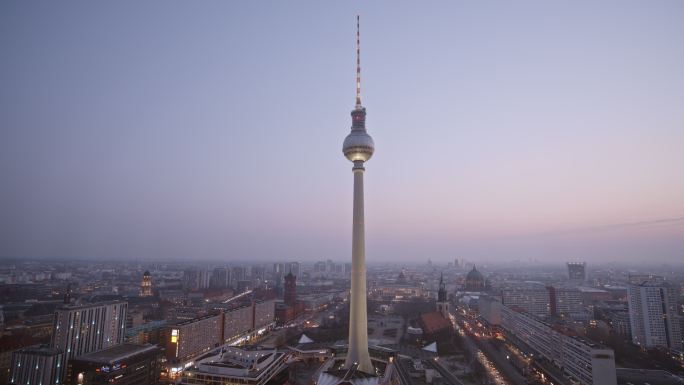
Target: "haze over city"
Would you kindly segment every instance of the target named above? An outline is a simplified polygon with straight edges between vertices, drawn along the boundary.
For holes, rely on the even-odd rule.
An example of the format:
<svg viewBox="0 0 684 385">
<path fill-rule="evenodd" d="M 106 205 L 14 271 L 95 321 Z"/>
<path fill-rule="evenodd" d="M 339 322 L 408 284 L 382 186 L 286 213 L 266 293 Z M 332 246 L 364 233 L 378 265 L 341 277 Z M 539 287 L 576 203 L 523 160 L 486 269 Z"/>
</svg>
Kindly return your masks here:
<svg viewBox="0 0 684 385">
<path fill-rule="evenodd" d="M 194 259 L 251 260 L 349 260 L 350 250 L 352 191 L 351 164 L 341 155 L 341 142 L 349 131 L 354 89 L 354 15 L 363 17 L 361 50 L 364 106 L 368 107 L 367 128 L 377 143 L 373 160 L 366 166 L 366 262 L 452 261 L 454 257 L 487 261 L 539 261 L 561 265 L 564 261 L 678 263 L 684 260 L 684 43 L 684 3 L 620 1 L 556 3 L 524 2 L 413 4 L 390 2 L 205 2 L 199 3 L 131 2 L 3 2 L 0 10 L 0 258 Z"/>
</svg>

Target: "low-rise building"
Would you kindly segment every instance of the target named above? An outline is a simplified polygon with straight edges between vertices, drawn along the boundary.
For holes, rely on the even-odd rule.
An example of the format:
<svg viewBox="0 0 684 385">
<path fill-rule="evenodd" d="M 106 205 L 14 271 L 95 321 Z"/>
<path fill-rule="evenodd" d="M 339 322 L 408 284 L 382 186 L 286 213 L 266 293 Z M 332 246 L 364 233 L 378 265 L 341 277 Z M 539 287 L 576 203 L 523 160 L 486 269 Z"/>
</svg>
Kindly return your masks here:
<svg viewBox="0 0 684 385">
<path fill-rule="evenodd" d="M 73 359 L 69 361 L 66 384 L 71 385 L 89 384 L 96 385 L 114 384 L 121 385 L 154 385 L 158 383 L 161 367 L 161 353 L 158 347 L 151 345 L 122 344 L 102 351 L 90 353 Z"/>
<path fill-rule="evenodd" d="M 455 385 L 461 385 L 462 383 L 456 376 L 443 366 L 439 360 L 431 359 L 418 359 L 412 358 L 400 357 L 394 360 L 394 369 L 391 373 L 391 378 L 394 383 L 401 385 L 427 385 L 432 384 Z"/>
<path fill-rule="evenodd" d="M 257 346 L 246 346 L 244 347 L 230 347 L 224 348 L 217 354 L 202 360 L 183 372 L 180 384 L 206 385 L 221 384 L 264 385 L 285 368 L 285 353 L 274 349 L 268 349 Z"/>
<path fill-rule="evenodd" d="M 344 297 L 344 293 L 337 291 L 332 292 L 328 292 L 312 294 L 301 295 L 297 298 L 304 304 L 305 311 L 315 311 L 320 310 L 324 308 L 328 305 L 336 300 L 343 299 Z"/>
</svg>

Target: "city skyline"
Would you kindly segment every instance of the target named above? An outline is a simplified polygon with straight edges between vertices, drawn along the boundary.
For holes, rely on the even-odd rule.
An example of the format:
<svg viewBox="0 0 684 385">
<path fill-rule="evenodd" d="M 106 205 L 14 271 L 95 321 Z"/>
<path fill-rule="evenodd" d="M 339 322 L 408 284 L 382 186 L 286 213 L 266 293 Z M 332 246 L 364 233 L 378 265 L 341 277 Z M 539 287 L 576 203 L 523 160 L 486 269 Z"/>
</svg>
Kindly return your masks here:
<svg viewBox="0 0 684 385">
<path fill-rule="evenodd" d="M 359 12 L 364 19 L 364 100 L 373 107 L 369 123 L 380 146 L 371 181 L 366 184 L 367 263 L 427 260 L 446 262 L 456 257 L 483 261 L 539 260 L 560 265 L 569 260 L 680 263 L 684 258 L 684 180 L 681 176 L 684 110 L 684 24 L 684 4 L 664 1 L 653 5 L 628 2 L 565 5 L 530 2 L 519 4 L 445 4 L 433 8 L 393 4 L 210 4 L 158 8 L 152 3 L 89 4 L 85 3 L 34 4 L 7 2 L 0 5 L 1 46 L 5 59 L 0 65 L 0 210 L 0 258 L 73 258 L 278 260 L 349 259 L 350 193 L 347 162 L 339 156 L 339 142 L 344 138 L 354 74 L 352 18 Z"/>
</svg>

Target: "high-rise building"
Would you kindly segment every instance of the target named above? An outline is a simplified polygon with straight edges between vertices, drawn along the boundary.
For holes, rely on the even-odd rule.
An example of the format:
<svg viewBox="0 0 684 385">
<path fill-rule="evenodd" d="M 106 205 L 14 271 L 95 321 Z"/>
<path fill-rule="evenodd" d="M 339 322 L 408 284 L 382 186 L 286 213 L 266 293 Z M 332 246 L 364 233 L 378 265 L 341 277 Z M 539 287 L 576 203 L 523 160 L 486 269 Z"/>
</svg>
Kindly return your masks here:
<svg viewBox="0 0 684 385">
<path fill-rule="evenodd" d="M 247 332 L 252 329 L 253 325 L 254 312 L 253 304 L 240 307 L 229 309 L 224 312 L 223 337 L 223 343 L 230 343 L 234 342 Z"/>
<path fill-rule="evenodd" d="M 319 272 L 324 273 L 326 270 L 326 266 L 327 266 L 325 261 L 319 261 L 314 264 L 314 272 Z"/>
<path fill-rule="evenodd" d="M 234 266 L 232 269 L 231 279 L 231 283 L 235 285 L 238 281 L 245 280 L 246 278 L 246 268 L 242 266 Z"/>
<path fill-rule="evenodd" d="M 147 297 L 152 296 L 152 280 L 151 275 L 149 271 L 145 271 L 143 275 L 143 276 L 140 289 L 140 296 L 143 297 Z"/>
<path fill-rule="evenodd" d="M 212 273 L 210 280 L 210 287 L 215 288 L 227 288 L 229 284 L 229 271 L 224 267 L 215 267 Z"/>
<path fill-rule="evenodd" d="M 274 263 L 273 266 L 273 274 L 277 276 L 281 276 L 285 274 L 285 264 L 283 263 Z"/>
<path fill-rule="evenodd" d="M 205 289 L 210 287 L 211 273 L 209 270 L 205 269 L 200 269 L 197 273 L 197 284 L 196 288 L 199 289 Z"/>
<path fill-rule="evenodd" d="M 325 271 L 331 273 L 335 272 L 335 264 L 332 260 L 328 259 L 326 262 L 326 266 Z"/>
<path fill-rule="evenodd" d="M 540 355 L 580 384 L 587 385 L 617 385 L 614 351 L 602 345 L 576 337 L 564 334 L 556 330 L 550 325 L 529 314 L 517 311 L 507 306 L 503 305 L 498 307 L 493 307 L 489 310 L 500 313 L 501 326 L 507 335 L 512 336 L 534 350 L 536 356 Z M 490 320 L 499 317 L 490 315 Z"/>
<path fill-rule="evenodd" d="M 610 325 L 614 333 L 624 336 L 631 336 L 631 327 L 630 322 L 629 311 L 625 310 L 610 310 L 606 315 L 610 321 Z"/>
<path fill-rule="evenodd" d="M 265 279 L 266 268 L 262 266 L 252 266 L 251 269 L 251 278 L 254 279 L 258 279 L 262 280 Z"/>
<path fill-rule="evenodd" d="M 56 349 L 45 346 L 35 346 L 15 351 L 12 355 L 12 362 L 10 370 L 9 384 L 13 384 L 28 385 L 33 384 L 56 385 L 63 383 L 66 369 L 63 358 L 64 354 L 60 349 Z"/>
<path fill-rule="evenodd" d="M 170 330 L 170 337 L 167 341 L 166 350 L 167 361 L 172 365 L 179 364 L 200 354 L 206 352 L 219 345 L 222 340 L 223 317 L 223 313 L 207 315 L 199 318 L 183 321 L 168 327 Z"/>
<path fill-rule="evenodd" d="M 300 268 L 300 263 L 298 262 L 291 262 L 287 265 L 289 265 L 289 272 L 292 272 L 292 274 L 298 277 L 299 277 L 301 273 Z"/>
<path fill-rule="evenodd" d="M 207 289 L 210 285 L 211 273 L 205 269 L 191 269 L 185 271 L 183 279 L 185 287 L 189 289 Z"/>
<path fill-rule="evenodd" d="M 284 293 L 284 303 L 289 306 L 294 307 L 296 304 L 296 281 L 297 277 L 290 272 L 284 277 L 285 282 Z"/>
<path fill-rule="evenodd" d="M 127 302 L 112 301 L 99 303 L 71 306 L 66 306 L 56 309 L 51 347 L 63 351 L 61 367 L 66 367 L 67 362 L 72 358 L 88 353 L 108 348 L 124 342 L 127 308 Z"/>
<path fill-rule="evenodd" d="M 569 316 L 575 319 L 584 318 L 586 313 L 584 307 L 581 291 L 574 287 L 561 287 L 549 286 L 547 289 L 549 293 L 549 297 L 550 313 L 554 315 L 563 316 Z"/>
<path fill-rule="evenodd" d="M 272 299 L 268 300 L 260 301 L 252 303 L 253 313 L 253 319 L 252 330 L 253 330 L 259 333 L 263 333 L 263 329 L 271 327 L 273 325 L 275 317 L 275 300 Z"/>
<path fill-rule="evenodd" d="M 368 348 L 366 294 L 365 238 L 364 219 L 364 191 L 363 186 L 364 164 L 372 157 L 374 150 L 374 141 L 365 129 L 366 111 L 361 102 L 361 87 L 360 46 L 359 21 L 357 15 L 357 60 L 356 83 L 356 104 L 351 113 L 352 119 L 351 133 L 345 138 L 343 145 L 343 153 L 348 160 L 352 161 L 354 165 L 352 169 L 354 177 L 353 212 L 352 253 L 352 263 L 350 307 L 349 338 L 349 344 L 345 367 L 350 368 L 354 365 L 360 372 L 375 373 L 370 358 Z"/>
<path fill-rule="evenodd" d="M 586 279 L 586 262 L 567 262 L 568 276 L 571 281 L 584 282 Z"/>
<path fill-rule="evenodd" d="M 248 335 L 252 336 L 261 334 L 274 325 L 275 319 L 275 299 L 252 302 L 248 305 L 233 308 L 229 307 L 218 313 L 182 321 L 166 327 L 166 356 L 169 367 L 173 373 L 182 369 L 187 362 L 192 361 L 195 357 L 208 351 L 222 344 L 230 344 L 246 340 Z"/>
<path fill-rule="evenodd" d="M 680 326 L 680 318 L 678 314 L 677 304 L 678 294 L 676 288 L 661 277 L 649 276 L 631 277 L 628 289 L 628 297 L 630 324 L 633 343 L 646 348 L 663 347 L 678 350 L 682 348 L 682 338 Z"/>
<path fill-rule="evenodd" d="M 551 314 L 551 301 L 548 289 L 543 284 L 539 283 L 525 283 L 509 285 L 502 290 L 502 303 L 509 307 L 518 309 L 538 317 L 545 317 Z"/>
</svg>

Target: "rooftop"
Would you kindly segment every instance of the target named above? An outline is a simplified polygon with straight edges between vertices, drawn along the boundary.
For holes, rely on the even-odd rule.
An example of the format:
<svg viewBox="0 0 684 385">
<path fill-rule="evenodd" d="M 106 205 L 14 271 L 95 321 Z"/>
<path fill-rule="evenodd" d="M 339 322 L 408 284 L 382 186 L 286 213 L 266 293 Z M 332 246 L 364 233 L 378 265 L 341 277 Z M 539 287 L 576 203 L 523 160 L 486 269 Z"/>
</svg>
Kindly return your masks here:
<svg viewBox="0 0 684 385">
<path fill-rule="evenodd" d="M 199 317 L 187 320 L 180 321 L 170 325 L 173 326 L 181 326 L 191 324 L 200 321 L 212 318 L 213 317 L 219 316 L 222 314 L 219 313 L 215 314 L 209 314 Z"/>
<path fill-rule="evenodd" d="M 443 317 L 441 313 L 437 312 L 432 312 L 430 313 L 422 314 L 420 320 L 423 327 L 424 332 L 428 334 L 441 330 L 452 327 L 451 321 Z"/>
<path fill-rule="evenodd" d="M 58 307 L 57 310 L 75 310 L 103 306 L 119 304 L 127 304 L 127 301 L 114 300 L 109 301 L 103 301 L 87 303 L 77 304 L 71 304 Z"/>
<path fill-rule="evenodd" d="M 123 345 L 118 345 L 111 348 L 77 357 L 76 359 L 80 361 L 85 361 L 100 364 L 113 364 L 140 354 L 148 353 L 159 350 L 156 346 L 152 345 L 121 344 Z"/>
<path fill-rule="evenodd" d="M 21 353 L 28 353 L 38 355 L 51 356 L 63 353 L 60 349 L 52 348 L 46 345 L 37 345 L 21 349 Z"/>
</svg>

